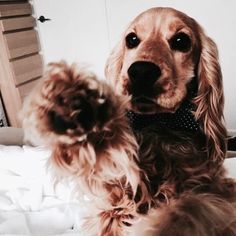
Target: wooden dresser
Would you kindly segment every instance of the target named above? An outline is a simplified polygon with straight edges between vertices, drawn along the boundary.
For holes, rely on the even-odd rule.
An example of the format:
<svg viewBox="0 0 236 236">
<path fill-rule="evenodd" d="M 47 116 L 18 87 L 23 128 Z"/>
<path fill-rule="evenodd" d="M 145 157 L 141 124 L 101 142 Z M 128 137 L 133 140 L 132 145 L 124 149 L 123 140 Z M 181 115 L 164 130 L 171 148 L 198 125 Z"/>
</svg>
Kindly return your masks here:
<svg viewBox="0 0 236 236">
<path fill-rule="evenodd" d="M 36 28 L 36 21 L 33 15 L 33 8 L 30 2 L 25 0 L 11 1 L 0 1 L 0 90 L 8 121 L 10 126 L 19 127 L 20 123 L 18 119 L 18 114 L 22 106 L 23 99 L 42 76 L 43 64 L 42 56 L 40 53 L 40 44 L 38 34 Z"/>
</svg>

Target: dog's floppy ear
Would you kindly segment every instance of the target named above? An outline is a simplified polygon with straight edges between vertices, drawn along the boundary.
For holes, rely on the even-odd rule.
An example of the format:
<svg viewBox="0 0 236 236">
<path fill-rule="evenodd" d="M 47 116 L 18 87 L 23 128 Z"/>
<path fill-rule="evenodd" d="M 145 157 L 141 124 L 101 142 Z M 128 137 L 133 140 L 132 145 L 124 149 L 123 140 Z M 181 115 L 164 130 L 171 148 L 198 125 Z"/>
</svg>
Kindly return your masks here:
<svg viewBox="0 0 236 236">
<path fill-rule="evenodd" d="M 206 36 L 202 28 L 199 26 L 200 39 L 201 43 L 201 52 L 198 67 L 198 94 L 195 100 L 197 107 L 195 114 L 196 119 L 199 120 L 206 135 L 207 139 L 207 147 L 209 152 L 209 156 L 215 164 L 221 164 L 225 157 L 226 149 L 226 129 L 224 125 L 223 109 L 224 107 L 224 100 L 221 69 L 219 64 L 217 47 L 213 40 Z"/>
<path fill-rule="evenodd" d="M 107 60 L 105 68 L 105 75 L 109 82 L 110 81 L 114 86 L 119 78 L 119 75 L 123 65 L 124 49 L 124 42 L 122 41 L 120 41 L 115 47 L 112 51 Z"/>
</svg>

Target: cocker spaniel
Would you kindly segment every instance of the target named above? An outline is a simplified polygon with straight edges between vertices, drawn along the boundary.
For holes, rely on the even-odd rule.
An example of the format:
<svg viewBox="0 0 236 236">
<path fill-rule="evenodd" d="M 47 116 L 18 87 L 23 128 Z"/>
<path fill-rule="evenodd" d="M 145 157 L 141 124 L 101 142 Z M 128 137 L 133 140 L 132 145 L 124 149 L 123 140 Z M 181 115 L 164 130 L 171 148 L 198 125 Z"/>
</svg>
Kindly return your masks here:
<svg viewBox="0 0 236 236">
<path fill-rule="evenodd" d="M 226 178 L 222 165 L 226 154 L 226 131 L 223 121 L 223 106 L 224 102 L 221 71 L 218 59 L 217 47 L 195 20 L 176 10 L 169 8 L 153 8 L 144 12 L 132 21 L 120 42 L 115 48 L 108 59 L 105 70 L 108 83 L 97 79 L 95 75 L 76 65 L 69 66 L 64 62 L 50 64 L 42 82 L 32 93 L 24 104 L 23 115 L 24 113 L 23 125 L 26 131 L 27 138 L 39 140 L 52 149 L 52 162 L 58 178 L 69 178 L 73 180 L 76 194 L 82 201 L 86 195 L 85 205 L 88 206 L 82 235 L 122 236 L 128 235 L 189 236 L 236 236 L 236 192 L 234 180 Z"/>
</svg>

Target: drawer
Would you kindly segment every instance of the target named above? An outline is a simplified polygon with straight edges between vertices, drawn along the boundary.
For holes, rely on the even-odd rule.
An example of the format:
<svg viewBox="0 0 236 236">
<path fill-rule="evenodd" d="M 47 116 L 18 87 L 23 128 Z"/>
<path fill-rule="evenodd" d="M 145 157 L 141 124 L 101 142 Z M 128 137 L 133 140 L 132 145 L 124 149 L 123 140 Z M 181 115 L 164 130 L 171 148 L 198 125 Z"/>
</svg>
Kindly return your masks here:
<svg viewBox="0 0 236 236">
<path fill-rule="evenodd" d="M 9 60 L 15 58 L 40 51 L 40 45 L 38 37 L 37 31 L 33 30 L 27 30 L 29 31 L 24 31 L 20 32 L 12 33 L 5 34 L 4 37 L 6 41 L 8 53 Z"/>
<path fill-rule="evenodd" d="M 25 58 L 18 59 L 14 61 L 11 62 L 11 64 L 13 72 L 13 76 L 15 83 L 16 87 L 17 86 L 28 81 L 39 77 L 42 76 L 43 70 L 43 64 L 42 57 L 40 54 L 36 54 L 36 55 L 29 56 Z"/>
<path fill-rule="evenodd" d="M 9 31 L 12 30 L 16 30 L 28 28 L 32 28 L 36 26 L 36 22 L 34 18 L 31 16 L 23 16 L 25 17 L 9 18 L 0 20 L 0 27 L 3 32 Z"/>
<path fill-rule="evenodd" d="M 25 98 L 30 92 L 34 87 L 36 85 L 37 85 L 40 80 L 40 78 L 35 80 L 34 80 L 19 86 L 19 88 L 18 86 L 20 96 L 22 100 L 23 102 Z"/>
<path fill-rule="evenodd" d="M 23 3 L 7 4 L 0 4 L 0 17 L 16 16 L 25 15 L 31 15 L 32 13 L 32 8 L 31 4 L 27 3 Z"/>
</svg>

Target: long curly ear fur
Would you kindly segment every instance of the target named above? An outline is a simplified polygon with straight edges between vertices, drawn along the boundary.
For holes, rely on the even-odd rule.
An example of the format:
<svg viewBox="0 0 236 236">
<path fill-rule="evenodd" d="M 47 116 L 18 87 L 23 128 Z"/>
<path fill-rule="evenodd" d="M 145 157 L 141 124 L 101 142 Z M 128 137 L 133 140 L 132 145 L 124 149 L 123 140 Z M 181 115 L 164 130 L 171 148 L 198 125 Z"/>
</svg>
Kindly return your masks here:
<svg viewBox="0 0 236 236">
<path fill-rule="evenodd" d="M 108 81 L 115 87 L 119 78 L 119 74 L 123 65 L 124 47 L 124 42 L 122 41 L 120 41 L 114 48 L 108 58 L 106 62 L 105 71 L 105 75 Z"/>
<path fill-rule="evenodd" d="M 199 120 L 206 135 L 207 139 L 207 147 L 209 152 L 209 156 L 215 164 L 220 165 L 225 158 L 226 148 L 226 129 L 224 125 L 223 109 L 224 107 L 224 100 L 221 69 L 219 64 L 217 47 L 213 40 L 206 36 L 202 28 L 199 26 L 198 30 L 200 38 L 201 44 L 201 51 L 198 68 L 198 94 L 195 99 L 195 103 L 197 107 L 195 114 L 196 119 Z"/>
</svg>

